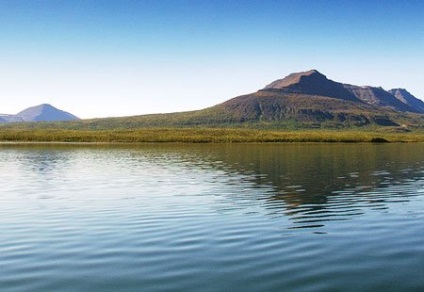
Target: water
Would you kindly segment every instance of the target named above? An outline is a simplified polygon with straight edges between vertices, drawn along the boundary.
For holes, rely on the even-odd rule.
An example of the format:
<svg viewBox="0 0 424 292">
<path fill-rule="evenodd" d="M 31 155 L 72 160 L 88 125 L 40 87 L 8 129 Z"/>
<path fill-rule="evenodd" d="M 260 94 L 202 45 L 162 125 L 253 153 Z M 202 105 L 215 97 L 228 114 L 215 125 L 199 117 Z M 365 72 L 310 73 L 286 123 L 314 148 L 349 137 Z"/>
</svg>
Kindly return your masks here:
<svg viewBox="0 0 424 292">
<path fill-rule="evenodd" d="M 290 291 L 366 290 L 371 291 L 404 290 L 424 290 L 424 148 L 424 144 L 324 144 L 236 145 L 154 145 L 132 146 L 42 146 L 0 145 L 0 290 L 5 291 Z"/>
</svg>

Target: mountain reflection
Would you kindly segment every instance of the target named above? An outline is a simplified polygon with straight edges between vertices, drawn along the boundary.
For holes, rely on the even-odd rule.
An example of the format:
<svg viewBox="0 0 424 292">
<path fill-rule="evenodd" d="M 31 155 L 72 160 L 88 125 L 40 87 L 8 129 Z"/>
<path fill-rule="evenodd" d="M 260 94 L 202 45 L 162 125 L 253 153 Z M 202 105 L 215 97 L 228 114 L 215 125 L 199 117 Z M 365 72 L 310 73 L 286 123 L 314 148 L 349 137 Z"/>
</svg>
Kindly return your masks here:
<svg viewBox="0 0 424 292">
<path fill-rule="evenodd" d="M 26 170 L 25 175 L 37 178 L 36 183 L 43 185 L 52 185 L 47 189 L 57 197 L 60 186 L 56 186 L 58 180 L 75 180 L 81 178 L 88 180 L 92 177 L 88 171 L 98 175 L 99 183 L 104 173 L 112 173 L 109 166 L 120 176 L 116 180 L 124 186 L 148 178 L 150 184 L 160 187 L 167 173 L 170 187 L 163 186 L 163 193 L 172 190 L 180 190 L 192 183 L 197 184 L 192 188 L 203 196 L 212 196 L 223 198 L 224 203 L 209 206 L 220 213 L 235 207 L 247 211 L 256 210 L 267 215 L 283 216 L 292 222 L 292 228 L 307 228 L 324 226 L 332 221 L 345 220 L 362 214 L 370 210 L 385 212 L 400 202 L 408 202 L 410 197 L 419 195 L 423 192 L 424 154 L 424 144 L 413 144 L 206 144 L 200 145 L 186 144 L 178 145 L 172 144 L 88 146 L 43 146 L 37 147 L 9 146 L 18 157 L 19 167 Z M 187 183 L 179 185 L 178 178 Z M 68 176 L 68 172 L 73 173 L 73 177 Z M 190 181 L 189 176 L 195 177 Z"/>
<path fill-rule="evenodd" d="M 317 227 L 330 220 L 342 220 L 354 215 L 359 215 L 363 213 L 364 208 L 372 208 L 378 210 L 386 210 L 388 202 L 405 201 L 410 196 L 416 195 L 418 189 L 422 188 L 422 181 L 424 157 L 424 145 L 419 144 L 269 144 L 262 145 L 224 145 L 210 146 L 197 153 L 212 164 L 217 161 L 224 162 L 214 166 L 230 173 L 237 173 L 242 175 L 259 188 L 267 186 L 272 188 L 273 192 L 266 192 L 266 202 L 265 207 L 276 212 L 282 212 L 292 218 L 299 227 Z"/>
</svg>

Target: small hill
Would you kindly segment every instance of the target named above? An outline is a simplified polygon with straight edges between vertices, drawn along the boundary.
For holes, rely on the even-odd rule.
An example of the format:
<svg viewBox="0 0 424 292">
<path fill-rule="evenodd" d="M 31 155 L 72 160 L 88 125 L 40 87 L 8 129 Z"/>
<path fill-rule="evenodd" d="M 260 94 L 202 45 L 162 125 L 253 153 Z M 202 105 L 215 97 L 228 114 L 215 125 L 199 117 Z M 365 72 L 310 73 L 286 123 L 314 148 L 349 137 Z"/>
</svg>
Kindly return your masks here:
<svg viewBox="0 0 424 292">
<path fill-rule="evenodd" d="M 21 119 L 23 121 L 28 122 L 51 121 L 65 121 L 78 120 L 79 118 L 67 112 L 58 109 L 48 104 L 42 104 L 37 106 L 31 107 L 24 110 L 15 115 L 15 118 Z"/>
</svg>

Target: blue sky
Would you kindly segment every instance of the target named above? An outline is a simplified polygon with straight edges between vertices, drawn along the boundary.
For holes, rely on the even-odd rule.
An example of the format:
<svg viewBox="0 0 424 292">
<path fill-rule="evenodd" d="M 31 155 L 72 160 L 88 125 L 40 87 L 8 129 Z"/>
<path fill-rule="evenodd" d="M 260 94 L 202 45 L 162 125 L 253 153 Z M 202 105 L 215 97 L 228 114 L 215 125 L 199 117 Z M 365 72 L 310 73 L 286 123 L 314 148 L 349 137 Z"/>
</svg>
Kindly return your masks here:
<svg viewBox="0 0 424 292">
<path fill-rule="evenodd" d="M 0 0 L 0 94 L 1 98 L 0 113 L 15 113 L 27 107 L 43 103 L 49 103 L 83 118 L 133 115 L 199 109 L 217 104 L 235 96 L 255 91 L 273 81 L 294 72 L 317 69 L 331 79 L 352 84 L 380 86 L 386 89 L 397 87 L 406 88 L 417 97 L 424 99 L 424 21 L 424 1 L 416 0 L 395 1 L 385 0 L 364 1 L 360 0 L 281 0 L 277 1 L 223 0 L 206 1 L 198 0 L 117 0 L 113 1 L 103 0 Z"/>
</svg>

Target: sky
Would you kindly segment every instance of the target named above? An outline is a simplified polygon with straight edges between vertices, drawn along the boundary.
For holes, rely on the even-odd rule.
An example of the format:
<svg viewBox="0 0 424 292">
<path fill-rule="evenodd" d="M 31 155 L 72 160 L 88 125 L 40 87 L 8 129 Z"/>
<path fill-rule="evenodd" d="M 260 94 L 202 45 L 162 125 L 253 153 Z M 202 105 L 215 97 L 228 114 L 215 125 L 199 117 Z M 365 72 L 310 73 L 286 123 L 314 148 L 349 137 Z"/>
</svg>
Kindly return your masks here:
<svg viewBox="0 0 424 292">
<path fill-rule="evenodd" d="M 236 96 L 253 92 L 291 73 L 316 69 L 332 80 L 349 84 L 380 86 L 386 89 L 403 87 L 419 98 L 424 99 L 424 1 L 418 0 L 276 0 L 207 0 L 0 0 L 0 114 L 14 114 L 30 106 L 47 103 L 83 118 L 122 116 L 195 110 L 215 105 Z"/>
</svg>

